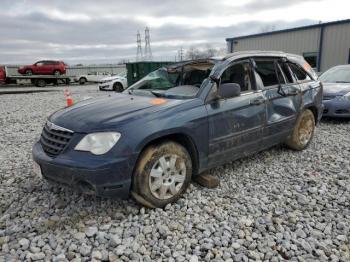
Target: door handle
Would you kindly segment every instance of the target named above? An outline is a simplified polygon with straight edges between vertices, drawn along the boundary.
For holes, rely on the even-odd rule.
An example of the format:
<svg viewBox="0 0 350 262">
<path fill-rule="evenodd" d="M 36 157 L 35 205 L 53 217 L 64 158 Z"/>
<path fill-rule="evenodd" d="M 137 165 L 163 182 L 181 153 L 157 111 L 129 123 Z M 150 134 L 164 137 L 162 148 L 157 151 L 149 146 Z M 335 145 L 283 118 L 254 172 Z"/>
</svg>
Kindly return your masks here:
<svg viewBox="0 0 350 262">
<path fill-rule="evenodd" d="M 250 105 L 259 105 L 265 103 L 265 99 L 263 97 L 260 97 L 250 100 Z"/>
</svg>

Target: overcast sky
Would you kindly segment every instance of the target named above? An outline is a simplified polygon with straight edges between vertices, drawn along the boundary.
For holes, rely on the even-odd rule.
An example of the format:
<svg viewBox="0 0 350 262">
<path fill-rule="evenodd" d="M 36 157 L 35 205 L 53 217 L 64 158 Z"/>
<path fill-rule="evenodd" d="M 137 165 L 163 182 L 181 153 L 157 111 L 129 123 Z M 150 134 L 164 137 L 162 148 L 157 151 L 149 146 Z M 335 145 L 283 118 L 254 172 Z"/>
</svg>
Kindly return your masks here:
<svg viewBox="0 0 350 262">
<path fill-rule="evenodd" d="M 290 1 L 270 0 L 243 0 L 239 1 L 225 0 L 134 0 L 127 1 L 85 0 L 31 0 L 1 0 L 0 33 L 0 64 L 13 63 L 31 63 L 40 59 L 54 59 L 65 60 L 68 64 L 83 63 L 114 63 L 124 59 L 136 59 L 136 36 L 138 29 L 143 39 L 145 26 L 150 26 L 151 36 L 151 46 L 154 58 L 158 60 L 174 59 L 180 46 L 186 49 L 192 46 L 203 47 L 209 44 L 216 48 L 226 47 L 225 38 L 256 33 L 273 26 L 277 29 L 282 29 L 286 28 L 349 18 L 349 0 L 294 0 Z"/>
</svg>

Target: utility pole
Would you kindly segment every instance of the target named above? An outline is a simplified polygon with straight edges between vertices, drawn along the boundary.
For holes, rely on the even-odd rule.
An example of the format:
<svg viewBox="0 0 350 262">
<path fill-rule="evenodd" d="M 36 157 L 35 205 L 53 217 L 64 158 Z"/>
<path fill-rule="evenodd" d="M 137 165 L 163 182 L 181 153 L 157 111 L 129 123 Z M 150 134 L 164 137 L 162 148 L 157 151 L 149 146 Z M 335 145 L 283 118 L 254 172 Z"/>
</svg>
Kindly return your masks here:
<svg viewBox="0 0 350 262">
<path fill-rule="evenodd" d="M 152 55 L 151 47 L 150 42 L 150 32 L 148 27 L 146 27 L 145 30 L 145 60 L 152 61 L 153 58 Z"/>
<path fill-rule="evenodd" d="M 142 51 L 141 40 L 141 36 L 138 30 L 137 35 L 137 50 L 136 61 L 142 61 L 143 59 Z"/>
</svg>

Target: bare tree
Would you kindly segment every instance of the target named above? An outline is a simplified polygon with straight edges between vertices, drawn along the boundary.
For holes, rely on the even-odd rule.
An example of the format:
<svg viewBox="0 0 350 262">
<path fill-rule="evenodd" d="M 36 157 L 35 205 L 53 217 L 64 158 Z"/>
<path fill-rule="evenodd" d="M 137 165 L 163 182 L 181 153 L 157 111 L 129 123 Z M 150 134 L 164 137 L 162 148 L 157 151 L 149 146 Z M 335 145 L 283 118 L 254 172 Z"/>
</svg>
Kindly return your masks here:
<svg viewBox="0 0 350 262">
<path fill-rule="evenodd" d="M 222 53 L 222 49 L 212 47 L 209 43 L 205 47 L 205 48 L 200 49 L 196 47 L 191 46 L 187 51 L 186 54 L 186 58 L 189 59 L 193 60 L 194 59 L 204 59 L 219 55 L 223 54 Z"/>
</svg>

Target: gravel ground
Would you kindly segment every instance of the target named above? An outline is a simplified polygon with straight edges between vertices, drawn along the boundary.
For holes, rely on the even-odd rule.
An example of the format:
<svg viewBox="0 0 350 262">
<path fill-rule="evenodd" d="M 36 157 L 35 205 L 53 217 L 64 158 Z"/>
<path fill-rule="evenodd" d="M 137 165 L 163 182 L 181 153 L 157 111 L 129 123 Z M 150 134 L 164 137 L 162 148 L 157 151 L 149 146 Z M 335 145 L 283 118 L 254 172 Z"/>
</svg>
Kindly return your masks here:
<svg viewBox="0 0 350 262">
<path fill-rule="evenodd" d="M 126 201 L 96 198 L 78 194 L 69 189 L 51 185 L 32 174 L 31 146 L 40 135 L 46 116 L 65 105 L 62 88 L 60 92 L 0 96 L 0 246 L 0 261 L 32 260 L 61 261 L 192 261 L 320 261 L 350 261 L 350 180 L 350 122 L 330 120 L 321 122 L 312 143 L 308 149 L 302 152 L 295 152 L 282 147 L 277 147 L 209 171 L 220 178 L 221 184 L 217 189 L 208 189 L 192 184 L 186 194 L 178 202 L 163 209 L 148 210 L 139 206 L 132 200 Z M 105 92 L 98 92 L 96 86 L 71 87 L 74 99 L 80 100 L 87 96 L 109 95 Z"/>
</svg>

